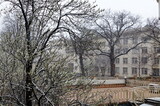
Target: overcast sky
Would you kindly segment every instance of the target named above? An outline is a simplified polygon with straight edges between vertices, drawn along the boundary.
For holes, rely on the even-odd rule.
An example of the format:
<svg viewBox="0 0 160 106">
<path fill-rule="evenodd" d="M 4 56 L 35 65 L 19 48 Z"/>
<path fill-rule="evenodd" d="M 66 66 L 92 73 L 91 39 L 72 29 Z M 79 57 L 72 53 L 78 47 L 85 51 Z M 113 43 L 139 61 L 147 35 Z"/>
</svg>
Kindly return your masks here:
<svg viewBox="0 0 160 106">
<path fill-rule="evenodd" d="M 92 2 L 96 1 L 96 3 L 100 8 L 105 9 L 110 9 L 114 11 L 118 11 L 125 10 L 131 12 L 132 14 L 141 16 L 144 20 L 148 18 L 158 18 L 158 2 L 157 4 L 156 0 L 90 0 L 88 1 Z M 1 23 L 2 21 L 0 17 L 0 19 L 0 24 L 3 24 Z M 0 8 L 0 10 L 2 6 L 3 7 L 2 5 Z"/>
<path fill-rule="evenodd" d="M 110 9 L 114 11 L 118 11 L 125 10 L 131 12 L 132 14 L 139 15 L 144 19 L 151 18 L 157 18 L 158 16 L 158 4 L 156 0 L 96 0 L 96 4 L 97 3 L 100 8 L 106 9 Z M 89 0 L 90 2 L 94 2 L 95 0 Z"/>
</svg>

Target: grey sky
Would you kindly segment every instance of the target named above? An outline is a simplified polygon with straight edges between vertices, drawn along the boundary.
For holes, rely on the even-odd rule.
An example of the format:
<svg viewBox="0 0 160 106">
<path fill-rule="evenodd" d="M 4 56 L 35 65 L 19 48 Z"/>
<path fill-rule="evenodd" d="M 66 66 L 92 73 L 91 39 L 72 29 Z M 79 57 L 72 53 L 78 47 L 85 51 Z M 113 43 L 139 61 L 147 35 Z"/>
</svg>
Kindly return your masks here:
<svg viewBox="0 0 160 106">
<path fill-rule="evenodd" d="M 114 11 L 119 11 L 123 10 L 130 11 L 132 14 L 139 15 L 144 19 L 149 18 L 158 18 L 158 2 L 157 4 L 156 0 L 88 0 L 91 2 L 97 1 L 96 2 L 100 8 L 106 9 L 110 9 Z M 2 24 L 1 15 L 0 17 L 0 24 Z M 1 4 L 0 8 L 1 10 L 3 6 Z"/>
<path fill-rule="evenodd" d="M 132 14 L 139 15 L 144 19 L 149 18 L 158 18 L 158 2 L 157 4 L 156 0 L 96 0 L 96 4 L 97 3 L 100 8 L 106 9 L 110 9 L 114 11 L 119 11 L 123 10 L 130 11 Z M 89 0 L 90 2 L 94 2 L 95 0 Z"/>
</svg>

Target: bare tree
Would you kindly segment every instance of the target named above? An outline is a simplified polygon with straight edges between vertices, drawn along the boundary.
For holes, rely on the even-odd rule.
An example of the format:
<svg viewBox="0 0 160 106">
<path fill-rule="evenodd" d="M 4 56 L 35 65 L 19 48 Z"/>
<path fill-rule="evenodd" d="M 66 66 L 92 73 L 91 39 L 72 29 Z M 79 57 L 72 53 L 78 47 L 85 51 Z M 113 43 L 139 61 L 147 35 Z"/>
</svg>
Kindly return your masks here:
<svg viewBox="0 0 160 106">
<path fill-rule="evenodd" d="M 152 72 L 153 70 L 152 75 L 155 76 L 153 75 L 158 75 L 160 74 L 158 70 L 160 69 L 154 68 L 158 66 L 157 65 L 158 61 L 157 63 L 156 60 L 159 61 L 160 46 L 160 23 L 158 19 L 149 19 L 148 18 L 147 23 L 143 29 L 143 32 L 150 40 L 151 38 L 150 42 L 148 42 L 151 46 L 152 44 L 152 50 L 153 50 L 152 54 L 152 58 L 154 61 L 152 64 Z"/>
<path fill-rule="evenodd" d="M 95 43 L 93 39 L 94 39 L 94 34 L 93 36 L 92 30 L 88 29 L 84 27 L 80 28 L 77 28 L 77 31 L 79 32 L 70 32 L 70 38 L 72 45 L 71 43 L 71 47 L 73 47 L 75 53 L 78 57 L 81 71 L 82 72 L 82 76 L 86 76 L 86 71 L 84 63 L 84 57 L 86 58 L 90 56 L 92 54 L 91 51 L 95 48 L 93 48 Z"/>
<path fill-rule="evenodd" d="M 35 81 L 36 78 L 32 76 L 36 75 L 42 71 L 42 65 L 48 52 L 48 45 L 50 45 L 50 41 L 52 40 L 59 35 L 59 33 L 63 31 L 67 28 L 70 29 L 72 24 L 71 20 L 82 19 L 89 19 L 95 16 L 99 11 L 100 10 L 94 9 L 97 7 L 94 5 L 92 6 L 88 1 L 72 0 L 42 0 L 44 1 L 36 0 L 7 0 L 7 2 L 10 2 L 12 7 L 11 8 L 12 12 L 16 15 L 14 17 L 19 20 L 20 24 L 19 26 L 21 30 L 15 35 L 19 35 L 22 41 L 20 44 L 23 47 L 19 49 L 20 53 L 16 50 L 15 53 L 9 52 L 13 54 L 11 55 L 15 57 L 16 57 L 19 62 L 23 63 L 22 65 L 25 71 L 24 70 L 24 75 L 25 81 L 24 79 L 25 87 L 24 85 L 25 91 L 25 102 L 21 103 L 21 105 L 32 106 L 33 102 L 33 98 L 37 98 L 34 100 L 38 101 L 41 97 L 38 99 L 35 94 L 34 92 L 35 88 L 50 105 L 54 105 L 50 99 L 46 97 L 50 90 L 44 92 L 44 91 L 39 89 L 38 84 L 40 84 Z M 14 51 L 15 49 L 16 48 L 9 48 Z"/>
<path fill-rule="evenodd" d="M 38 104 L 39 106 L 48 104 L 52 105 L 53 104 L 58 106 L 60 102 L 60 96 L 62 96 L 66 91 L 67 93 L 69 89 L 67 90 L 63 90 L 68 86 L 67 83 L 68 82 L 73 79 L 73 76 L 71 72 L 67 69 L 65 65 L 69 62 L 66 61 L 69 61 L 67 57 L 61 56 L 63 55 L 59 53 L 59 49 L 58 45 L 62 42 L 59 42 L 59 39 L 55 39 L 54 43 L 50 43 L 47 47 L 47 48 L 43 53 L 43 55 L 40 55 L 36 57 L 37 61 L 36 59 L 33 64 L 33 68 L 31 72 L 32 74 L 32 84 L 33 84 L 31 89 L 33 93 L 32 97 L 33 105 L 34 105 Z M 21 22 L 17 23 L 12 21 L 12 26 L 7 26 L 7 31 L 2 33 L 1 36 L 1 55 L 0 60 L 2 64 L 0 66 L 1 72 L 3 73 L 1 76 L 3 83 L 2 92 L 1 97 L 3 98 L 3 102 L 7 102 L 7 104 L 10 100 L 10 104 L 16 105 L 17 104 L 21 105 L 25 105 L 25 69 L 24 71 L 25 65 L 25 56 L 24 56 L 26 52 L 24 48 L 24 36 L 22 36 L 24 32 L 23 31 L 19 26 L 20 26 Z M 56 95 L 56 99 L 52 97 Z M 38 59 L 41 58 L 41 60 Z M 36 63 L 39 62 L 39 64 Z M 64 58 L 59 58 L 62 57 Z"/>
<path fill-rule="evenodd" d="M 109 57 L 110 61 L 111 76 L 114 76 L 115 74 L 115 59 L 119 57 L 120 56 L 127 54 L 129 51 L 133 49 L 141 43 L 139 43 L 131 46 L 126 50 L 124 51 L 124 46 L 120 46 L 123 39 L 132 38 L 133 38 L 132 33 L 135 33 L 135 30 L 138 26 L 139 22 L 139 18 L 136 16 L 132 16 L 130 13 L 126 12 L 119 12 L 113 13 L 109 11 L 110 12 L 106 12 L 102 18 L 102 19 L 96 22 L 97 28 L 97 35 L 99 36 L 107 42 L 107 44 L 105 44 L 106 49 L 104 50 L 103 48 L 103 50 L 99 48 L 100 54 L 100 55 L 104 55 L 108 57 Z M 120 50 L 118 51 L 123 51 L 117 54 L 115 54 L 115 50 L 118 49 Z M 127 46 L 129 45 L 124 45 Z"/>
<path fill-rule="evenodd" d="M 159 40 L 160 32 L 160 24 L 158 19 L 148 19 L 147 22 L 146 26 L 144 27 L 144 31 L 143 29 L 145 35 L 146 35 L 154 41 L 159 45 L 160 43 L 160 38 Z"/>
</svg>

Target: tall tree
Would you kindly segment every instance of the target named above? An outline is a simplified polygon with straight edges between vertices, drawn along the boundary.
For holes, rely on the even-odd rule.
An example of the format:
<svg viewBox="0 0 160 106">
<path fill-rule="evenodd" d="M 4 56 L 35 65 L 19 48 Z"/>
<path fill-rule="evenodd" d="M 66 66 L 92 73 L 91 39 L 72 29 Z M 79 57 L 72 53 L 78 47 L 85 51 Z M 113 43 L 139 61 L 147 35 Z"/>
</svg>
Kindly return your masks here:
<svg viewBox="0 0 160 106">
<path fill-rule="evenodd" d="M 59 53 L 59 48 L 61 47 L 61 43 L 58 38 L 57 40 L 53 39 L 54 43 L 50 43 L 42 54 L 38 54 L 33 64 L 33 67 L 31 72 L 32 76 L 32 87 L 31 89 L 33 94 L 32 97 L 33 105 L 43 106 L 48 104 L 52 105 L 56 105 L 58 106 L 60 103 L 60 96 L 64 95 L 70 89 L 66 90 L 67 82 L 69 82 L 73 77 L 72 73 L 67 69 L 65 68 L 68 60 L 68 58 Z M 7 105 L 7 103 L 14 105 L 25 105 L 25 69 L 24 71 L 25 65 L 26 57 L 24 34 L 23 28 L 21 26 L 21 22 L 18 21 L 18 23 L 13 20 L 7 26 L 5 31 L 1 34 L 1 38 L 0 49 L 1 51 L 0 60 L 2 64 L 0 64 L 0 68 L 1 74 L 2 72 L 0 81 L 3 81 L 3 90 L 1 94 L 1 96 L 6 104 L 4 105 Z"/>
<path fill-rule="evenodd" d="M 96 22 L 97 28 L 97 35 L 106 40 L 104 41 L 108 43 L 105 44 L 106 47 L 105 50 L 99 48 L 100 54 L 100 55 L 104 55 L 110 58 L 110 64 L 111 76 L 114 76 L 115 74 L 115 59 L 122 55 L 124 55 L 128 53 L 129 51 L 133 49 L 140 44 L 140 42 L 136 44 L 126 48 L 128 48 L 128 49 L 124 51 L 124 46 L 122 48 L 120 45 L 122 39 L 124 39 L 129 40 L 127 39 L 132 38 L 134 37 L 130 35 L 135 35 L 131 33 L 135 33 L 135 29 L 139 26 L 139 18 L 136 16 L 132 16 L 130 13 L 126 12 L 117 12 L 113 13 L 109 11 L 110 12 L 106 12 L 102 18 L 98 21 Z M 123 51 L 124 52 L 119 52 L 117 55 L 115 52 L 116 49 L 119 49 L 119 51 Z M 124 45 L 126 46 L 128 46 L 129 45 Z M 130 34 L 129 32 L 130 31 Z M 128 36 L 129 35 L 131 36 Z"/>
<path fill-rule="evenodd" d="M 153 49 L 150 50 L 153 50 L 152 54 L 152 58 L 154 61 L 153 63 L 152 61 L 152 73 L 150 73 L 154 76 L 160 75 L 160 72 L 157 70 L 160 70 L 154 67 L 156 66 L 158 62 L 155 61 L 160 61 L 159 60 L 160 46 L 160 21 L 157 19 L 149 19 L 148 18 L 147 23 L 143 29 L 143 32 L 150 40 L 151 38 L 150 42 L 147 43 L 151 44 Z"/>
<path fill-rule="evenodd" d="M 36 80 L 35 82 L 33 79 L 33 73 L 37 73 L 37 66 L 40 66 L 43 59 L 41 58 L 46 52 L 50 43 L 50 41 L 54 39 L 53 37 L 56 37 L 60 32 L 64 31 L 66 27 L 71 28 L 67 26 L 69 26 L 72 24 L 71 20 L 82 19 L 88 19 L 93 17 L 97 14 L 98 14 L 99 10 L 95 9 L 96 7 L 95 5 L 91 5 L 88 1 L 84 0 L 85 1 L 75 0 L 5 0 L 10 3 L 11 3 L 11 9 L 12 11 L 15 15 L 16 19 L 19 19 L 21 23 L 20 27 L 25 32 L 21 33 L 20 32 L 20 37 L 22 37 L 23 41 L 23 51 L 19 55 L 23 57 L 24 58 L 23 63 L 24 61 L 25 77 L 25 105 L 28 106 L 32 106 L 33 99 L 33 95 L 34 93 L 32 89 L 34 89 Z M 47 102 L 51 102 L 47 99 L 46 97 Z"/>
<path fill-rule="evenodd" d="M 84 28 L 78 28 L 76 32 L 70 32 L 70 38 L 72 39 L 70 39 L 72 43 L 71 46 L 72 47 L 73 47 L 75 53 L 78 57 L 80 66 L 80 71 L 81 69 L 82 76 L 86 76 L 86 71 L 84 63 L 84 57 L 86 58 L 91 54 L 91 50 L 93 50 L 93 47 L 94 43 L 92 30 L 86 29 L 88 28 L 82 27 Z"/>
</svg>

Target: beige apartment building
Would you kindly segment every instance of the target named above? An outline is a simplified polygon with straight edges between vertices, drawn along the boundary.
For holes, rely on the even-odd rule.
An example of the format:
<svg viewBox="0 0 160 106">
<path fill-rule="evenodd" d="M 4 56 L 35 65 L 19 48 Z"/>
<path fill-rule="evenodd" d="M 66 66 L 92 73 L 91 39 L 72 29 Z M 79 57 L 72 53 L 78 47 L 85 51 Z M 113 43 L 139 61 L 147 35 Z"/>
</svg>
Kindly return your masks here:
<svg viewBox="0 0 160 106">
<path fill-rule="evenodd" d="M 133 46 L 140 42 L 144 41 L 146 42 L 139 45 L 135 48 L 131 50 L 126 54 L 121 56 L 116 59 L 115 64 L 116 76 L 122 77 L 126 76 L 127 77 L 138 77 L 155 76 L 159 76 L 160 74 L 160 46 L 156 44 L 153 40 L 147 37 L 143 33 L 139 33 L 133 34 L 135 32 L 128 32 L 124 37 L 120 39 L 119 43 L 116 48 L 115 51 L 115 55 L 121 53 L 119 52 L 124 52 L 131 48 Z M 87 57 L 84 56 L 84 62 L 85 68 L 87 71 L 87 75 L 92 76 L 110 76 L 110 67 L 109 58 L 105 56 L 101 55 L 97 55 L 97 53 L 93 52 L 94 55 Z M 65 47 L 65 50 L 63 47 L 62 53 L 66 55 L 71 56 L 72 59 L 71 60 L 68 64 L 69 67 L 71 67 L 72 71 L 78 73 L 80 73 L 80 67 L 78 58 L 71 47 Z M 95 40 L 97 40 L 102 43 L 102 48 L 107 51 L 108 49 L 109 51 L 106 40 L 102 38 L 99 38 Z"/>
<path fill-rule="evenodd" d="M 120 57 L 116 59 L 115 63 L 116 75 L 120 76 L 133 77 L 138 77 L 155 76 L 159 76 L 160 74 L 160 59 L 159 55 L 160 53 L 160 49 L 159 45 L 156 44 L 152 39 L 148 38 L 143 34 L 139 34 L 138 36 L 132 38 L 126 39 L 127 38 L 122 39 L 122 44 L 124 48 L 126 46 L 127 49 L 128 45 L 137 44 L 137 43 L 145 40 L 146 43 L 143 43 L 138 46 L 130 51 L 128 54 L 120 56 Z"/>
</svg>

